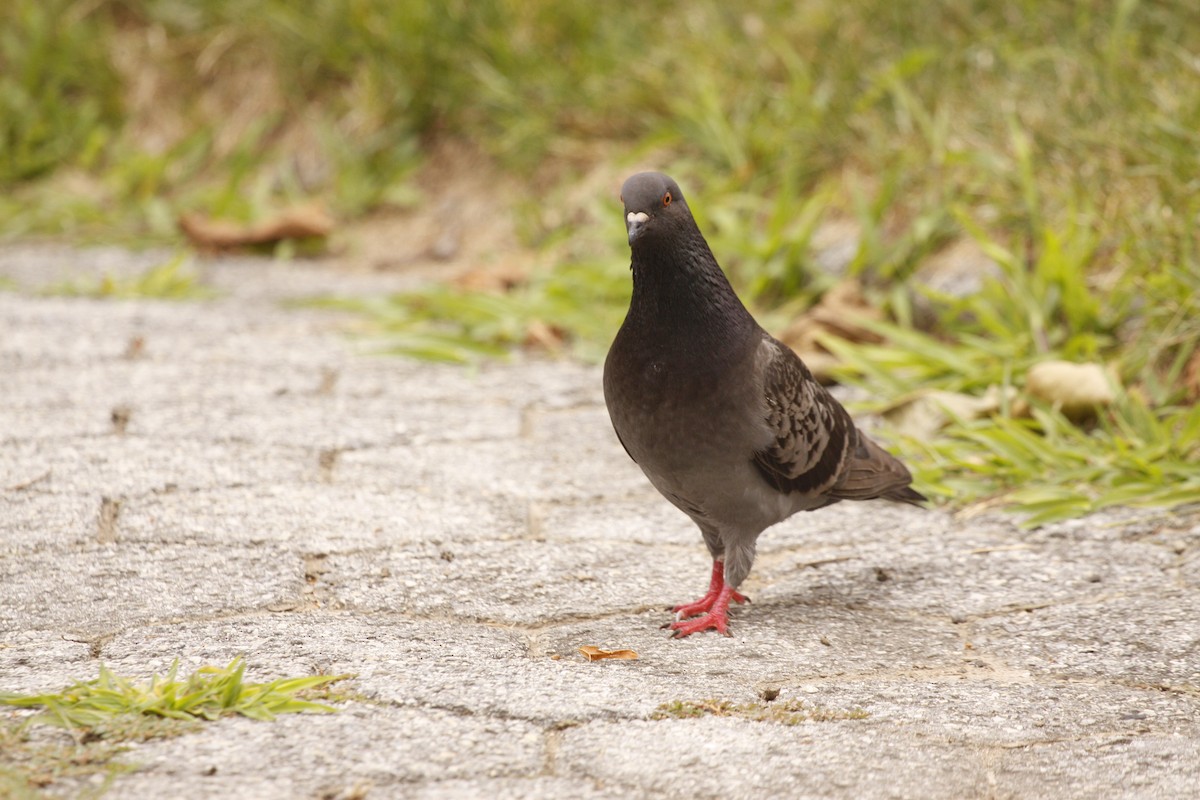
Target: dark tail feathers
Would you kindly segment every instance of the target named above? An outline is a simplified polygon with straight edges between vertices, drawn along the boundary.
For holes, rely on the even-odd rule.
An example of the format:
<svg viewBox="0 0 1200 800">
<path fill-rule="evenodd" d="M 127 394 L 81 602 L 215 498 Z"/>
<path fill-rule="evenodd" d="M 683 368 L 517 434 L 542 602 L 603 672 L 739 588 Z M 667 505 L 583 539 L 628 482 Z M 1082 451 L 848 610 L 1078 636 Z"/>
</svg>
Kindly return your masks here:
<svg viewBox="0 0 1200 800">
<path fill-rule="evenodd" d="M 905 486 L 879 496 L 883 499 L 896 502 L 902 502 L 917 505 L 922 505 L 928 502 L 927 497 L 908 486 Z"/>
<path fill-rule="evenodd" d="M 878 498 L 917 505 L 927 502 L 927 498 L 910 487 L 912 476 L 904 464 L 856 429 L 857 445 L 838 482 L 829 494 L 839 499 L 862 500 Z"/>
</svg>

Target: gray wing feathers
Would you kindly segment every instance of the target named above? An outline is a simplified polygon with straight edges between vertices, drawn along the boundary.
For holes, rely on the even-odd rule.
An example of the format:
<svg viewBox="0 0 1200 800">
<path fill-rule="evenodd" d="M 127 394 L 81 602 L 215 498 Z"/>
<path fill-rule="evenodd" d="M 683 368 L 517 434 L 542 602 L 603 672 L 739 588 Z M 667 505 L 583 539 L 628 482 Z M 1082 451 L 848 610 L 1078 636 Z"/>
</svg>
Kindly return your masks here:
<svg viewBox="0 0 1200 800">
<path fill-rule="evenodd" d="M 924 497 L 908 487 L 913 479 L 904 465 L 855 428 L 847 412 L 813 377 L 807 368 L 791 349 L 772 339 L 767 339 L 773 350 L 763 368 L 763 383 L 768 427 L 774 436 L 774 442 L 754 454 L 754 463 L 765 480 L 781 492 L 827 496 L 830 502 L 879 498 L 915 503 L 923 501 Z"/>
<path fill-rule="evenodd" d="M 813 377 L 801 360 L 788 348 L 772 339 L 767 339 L 773 350 L 763 369 L 763 384 L 768 426 L 774 436 L 774 442 L 754 454 L 754 461 L 763 477 L 778 490 L 818 495 L 827 493 L 837 482 L 846 462 L 854 428 L 846 412 Z"/>
</svg>

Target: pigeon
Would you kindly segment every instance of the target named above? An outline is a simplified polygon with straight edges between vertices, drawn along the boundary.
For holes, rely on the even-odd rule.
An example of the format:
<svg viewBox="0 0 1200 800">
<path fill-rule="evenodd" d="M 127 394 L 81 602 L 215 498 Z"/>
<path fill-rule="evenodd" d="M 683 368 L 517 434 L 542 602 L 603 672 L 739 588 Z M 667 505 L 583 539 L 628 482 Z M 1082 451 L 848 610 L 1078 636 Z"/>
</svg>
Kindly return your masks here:
<svg viewBox="0 0 1200 800">
<path fill-rule="evenodd" d="M 663 173 L 645 172 L 631 176 L 621 188 L 634 282 L 629 309 L 607 356 L 602 380 L 606 405 L 618 439 L 655 488 L 696 523 L 714 561 L 708 590 L 699 600 L 674 607 L 673 637 L 682 637 L 711 628 L 727 636 L 729 604 L 748 602 L 737 590 L 752 568 L 758 536 L 767 528 L 800 511 L 810 511 L 845 500 L 883 499 L 919 505 L 927 499 L 909 486 L 913 479 L 904 465 L 856 428 L 847 411 L 814 377 L 794 351 L 768 334 L 754 319 L 733 290 L 696 223 L 677 183 Z"/>
</svg>

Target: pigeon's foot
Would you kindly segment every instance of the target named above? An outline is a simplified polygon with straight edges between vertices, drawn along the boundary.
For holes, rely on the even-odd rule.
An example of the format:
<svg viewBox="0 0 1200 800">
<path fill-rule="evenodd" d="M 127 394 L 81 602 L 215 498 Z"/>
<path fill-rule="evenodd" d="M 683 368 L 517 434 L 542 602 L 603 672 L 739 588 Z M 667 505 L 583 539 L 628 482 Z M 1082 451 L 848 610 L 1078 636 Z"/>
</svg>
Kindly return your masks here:
<svg viewBox="0 0 1200 800">
<path fill-rule="evenodd" d="M 679 619 L 668 627 L 673 631 L 672 638 L 681 638 L 703 630 L 714 629 L 723 635 L 729 635 L 727 630 L 728 620 L 727 613 L 730 602 L 736 599 L 739 603 L 745 601 L 744 597 L 738 593 L 730 586 L 724 585 L 712 599 L 708 601 L 707 611 L 700 616 L 690 619 Z M 691 608 L 699 606 L 703 599 L 697 603 L 683 608 Z M 710 596 L 706 594 L 705 599 Z"/>
<path fill-rule="evenodd" d="M 720 560 L 714 560 L 712 574 L 709 588 L 705 595 L 695 602 L 674 607 L 676 621 L 668 626 L 673 632 L 673 637 L 680 638 L 703 630 L 714 629 L 724 635 L 728 635 L 727 629 L 728 621 L 727 613 L 730 603 L 744 603 L 750 601 L 746 597 L 724 582 L 724 563 Z"/>
<path fill-rule="evenodd" d="M 672 608 L 676 615 L 677 621 L 686 619 L 710 612 L 713 608 L 721 593 L 727 587 L 723 585 L 716 589 L 711 589 L 702 597 L 693 603 L 679 605 Z M 726 601 L 726 607 L 731 601 L 739 604 L 749 602 L 749 599 L 737 591 L 730 589 L 729 597 Z"/>
<path fill-rule="evenodd" d="M 712 610 L 723 590 L 727 588 L 724 579 L 724 562 L 719 560 L 714 560 L 709 589 L 704 596 L 692 603 L 675 606 L 672 610 L 676 613 L 676 620 L 681 621 L 697 615 L 708 613 Z M 723 605 L 727 608 L 731 601 L 741 604 L 750 601 L 744 595 L 730 588 L 728 597 Z"/>
</svg>

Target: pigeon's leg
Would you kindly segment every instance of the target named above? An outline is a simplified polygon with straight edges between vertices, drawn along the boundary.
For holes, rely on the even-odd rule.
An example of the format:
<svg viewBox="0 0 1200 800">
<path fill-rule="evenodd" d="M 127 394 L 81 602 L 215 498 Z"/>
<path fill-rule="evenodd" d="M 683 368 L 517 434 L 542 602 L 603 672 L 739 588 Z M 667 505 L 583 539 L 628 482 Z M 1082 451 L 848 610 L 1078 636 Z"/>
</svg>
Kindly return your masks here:
<svg viewBox="0 0 1200 800">
<path fill-rule="evenodd" d="M 693 603 L 676 606 L 672 609 L 676 614 L 677 622 L 697 615 L 710 613 L 714 611 L 718 602 L 724 593 L 724 604 L 721 609 L 720 616 L 724 621 L 725 612 L 730 602 L 743 603 L 749 601 L 746 597 L 726 584 L 724 578 L 724 560 L 714 559 L 712 573 L 709 588 L 705 595 Z M 724 632 L 724 624 L 718 629 Z"/>
</svg>

